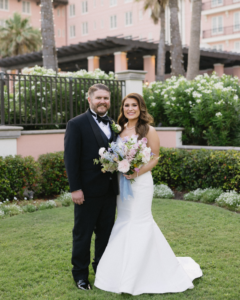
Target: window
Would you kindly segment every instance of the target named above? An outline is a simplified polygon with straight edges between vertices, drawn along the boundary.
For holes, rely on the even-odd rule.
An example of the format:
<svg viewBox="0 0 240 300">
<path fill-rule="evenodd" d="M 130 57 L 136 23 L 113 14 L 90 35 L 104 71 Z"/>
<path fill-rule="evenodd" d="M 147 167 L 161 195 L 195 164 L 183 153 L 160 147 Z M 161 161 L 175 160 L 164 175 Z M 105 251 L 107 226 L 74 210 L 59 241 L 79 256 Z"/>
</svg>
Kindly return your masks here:
<svg viewBox="0 0 240 300">
<path fill-rule="evenodd" d="M 117 4 L 117 0 L 110 0 L 110 7 L 118 5 Z"/>
<path fill-rule="evenodd" d="M 104 4 L 104 0 L 101 0 L 101 6 L 105 5 Z"/>
<path fill-rule="evenodd" d="M 60 8 L 58 8 L 57 11 L 57 16 L 60 16 Z"/>
<path fill-rule="evenodd" d="M 132 19 L 132 12 L 130 11 L 128 12 L 126 12 L 125 15 L 125 25 L 128 26 L 133 24 Z"/>
<path fill-rule="evenodd" d="M 96 30 L 96 21 L 94 21 L 94 30 Z"/>
<path fill-rule="evenodd" d="M 127 39 L 132 39 L 132 35 L 128 35 L 123 38 Z"/>
<path fill-rule="evenodd" d="M 141 9 L 139 12 L 139 20 L 142 20 L 143 16 L 143 11 Z"/>
<path fill-rule="evenodd" d="M 213 48 L 214 50 L 223 51 L 223 44 L 217 44 L 213 45 Z"/>
<path fill-rule="evenodd" d="M 70 16 L 71 17 L 75 16 L 75 4 L 71 4 L 69 8 L 69 12 Z"/>
<path fill-rule="evenodd" d="M 117 28 L 117 16 L 115 15 L 111 16 L 110 17 L 110 29 L 113 29 Z"/>
<path fill-rule="evenodd" d="M 62 33 L 62 37 L 65 37 L 65 32 L 63 28 Z"/>
<path fill-rule="evenodd" d="M 88 23 L 87 22 L 83 22 L 82 25 L 82 35 L 87 35 L 88 33 Z"/>
<path fill-rule="evenodd" d="M 93 5 L 95 9 L 96 6 L 96 0 L 93 0 Z"/>
<path fill-rule="evenodd" d="M 74 38 L 76 36 L 75 33 L 76 33 L 75 30 L 75 25 L 71 25 L 70 28 L 70 38 Z"/>
<path fill-rule="evenodd" d="M 148 36 L 148 40 L 149 42 L 152 41 L 152 33 L 149 33 Z"/>
<path fill-rule="evenodd" d="M 240 12 L 236 12 L 235 14 L 234 12 L 234 31 L 239 31 L 240 29 Z"/>
<path fill-rule="evenodd" d="M 236 41 L 234 44 L 234 51 L 239 52 L 240 52 L 240 41 Z"/>
<path fill-rule="evenodd" d="M 101 20 L 101 28 L 104 28 L 104 20 Z"/>
<path fill-rule="evenodd" d="M 123 2 L 127 3 L 132 2 L 132 0 L 126 0 Z"/>
<path fill-rule="evenodd" d="M 62 30 L 58 29 L 58 37 L 61 37 L 61 31 Z"/>
<path fill-rule="evenodd" d="M 5 27 L 5 23 L 6 25 L 5 20 L 1 19 L 0 19 L 0 27 Z"/>
<path fill-rule="evenodd" d="M 86 14 L 88 11 L 88 1 L 82 1 L 82 14 Z"/>
<path fill-rule="evenodd" d="M 8 10 L 9 8 L 9 4 L 8 0 L 0 0 L 0 10 Z"/>
<path fill-rule="evenodd" d="M 148 16 L 151 17 L 152 11 L 152 9 L 150 7 L 148 10 Z"/>
<path fill-rule="evenodd" d="M 28 14 L 30 14 L 30 2 L 24 1 L 22 3 L 22 12 Z"/>
<path fill-rule="evenodd" d="M 223 17 L 221 16 L 215 16 L 217 17 L 213 17 L 212 20 L 212 34 L 216 34 L 223 33 Z"/>
<path fill-rule="evenodd" d="M 65 14 L 65 9 L 66 8 L 62 7 L 62 16 L 66 15 Z"/>
<path fill-rule="evenodd" d="M 223 5 L 223 0 L 211 0 L 211 7 L 219 6 Z"/>
</svg>

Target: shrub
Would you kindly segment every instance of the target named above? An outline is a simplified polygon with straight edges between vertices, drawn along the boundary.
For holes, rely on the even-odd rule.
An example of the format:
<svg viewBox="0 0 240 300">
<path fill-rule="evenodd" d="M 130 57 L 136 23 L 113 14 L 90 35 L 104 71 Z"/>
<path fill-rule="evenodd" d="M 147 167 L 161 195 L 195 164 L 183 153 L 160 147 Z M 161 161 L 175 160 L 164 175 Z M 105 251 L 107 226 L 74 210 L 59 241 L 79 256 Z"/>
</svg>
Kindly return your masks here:
<svg viewBox="0 0 240 300">
<path fill-rule="evenodd" d="M 190 192 L 184 195 L 184 200 L 191 201 L 200 201 L 204 203 L 214 203 L 215 201 L 223 192 L 221 189 L 212 188 L 200 189 L 200 188 L 198 189 Z"/>
<path fill-rule="evenodd" d="M 232 150 L 227 151 L 201 150 L 185 151 L 187 150 L 178 149 L 160 148 L 159 160 L 157 166 L 153 168 L 152 175 L 153 173 L 154 184 L 166 184 L 172 189 L 191 191 L 199 188 L 204 189 L 212 187 L 213 188 L 220 188 L 224 190 L 233 190 L 240 191 L 240 152 Z"/>
<path fill-rule="evenodd" d="M 37 208 L 35 205 L 31 204 L 28 204 L 26 205 L 25 205 L 21 207 L 24 212 L 34 212 L 38 209 Z"/>
<path fill-rule="evenodd" d="M 0 218 L 4 218 L 4 214 L 5 215 L 3 210 L 0 209 Z"/>
<path fill-rule="evenodd" d="M 1 209 L 4 213 L 6 215 L 12 216 L 20 214 L 23 212 L 20 206 L 19 206 L 15 204 L 11 204 L 9 205 L 1 205 Z"/>
<path fill-rule="evenodd" d="M 61 202 L 62 206 L 70 206 L 73 202 L 72 203 L 72 198 L 71 193 L 61 191 L 61 195 L 55 200 L 57 200 Z"/>
<path fill-rule="evenodd" d="M 172 199 L 174 197 L 174 193 L 172 191 L 167 185 L 161 184 L 159 185 L 154 185 L 154 193 L 153 197 L 156 198 L 168 199 Z"/>
<path fill-rule="evenodd" d="M 239 116 L 240 104 L 240 90 L 238 78 L 225 75 L 218 77 L 214 74 L 209 77 L 206 73 L 204 76 L 200 75 L 190 82 L 183 77 L 172 77 L 164 82 L 153 82 L 150 86 L 143 89 L 143 93 L 149 112 L 155 117 L 155 125 L 161 122 L 163 126 L 180 126 L 184 128 L 182 139 L 184 144 L 223 146 L 240 146 L 240 120 Z"/>
<path fill-rule="evenodd" d="M 17 197 L 21 199 L 25 198 L 23 194 L 26 189 L 32 191 L 37 195 L 41 192 L 41 187 L 39 184 L 40 180 L 40 176 L 39 167 L 38 163 L 34 161 L 34 158 L 30 156 L 26 157 L 22 157 L 18 155 L 14 156 L 8 156 L 4 158 L 0 157 L 0 200 L 3 201 L 8 198 L 13 200 L 13 197 Z"/>
<path fill-rule="evenodd" d="M 40 165 L 42 174 L 41 181 L 42 191 L 45 196 L 54 195 L 60 194 L 61 190 L 65 190 L 67 191 L 69 190 L 69 186 L 66 172 L 64 163 L 63 152 L 54 152 L 56 153 L 51 153 L 40 155 L 38 161 Z"/>
<path fill-rule="evenodd" d="M 210 189 L 206 189 L 203 193 L 200 199 L 201 202 L 206 203 L 214 203 L 217 198 L 223 193 L 222 189 L 216 189 L 208 188 Z"/>
<path fill-rule="evenodd" d="M 216 203 L 220 206 L 222 207 L 226 207 L 231 210 L 234 210 L 240 207 L 240 195 L 235 192 L 237 191 L 228 191 L 224 193 L 223 193 L 216 199 Z"/>
<path fill-rule="evenodd" d="M 42 210 L 49 209 L 53 208 L 57 206 L 54 200 L 49 200 L 45 202 L 42 202 L 39 206 L 39 210 Z"/>
</svg>

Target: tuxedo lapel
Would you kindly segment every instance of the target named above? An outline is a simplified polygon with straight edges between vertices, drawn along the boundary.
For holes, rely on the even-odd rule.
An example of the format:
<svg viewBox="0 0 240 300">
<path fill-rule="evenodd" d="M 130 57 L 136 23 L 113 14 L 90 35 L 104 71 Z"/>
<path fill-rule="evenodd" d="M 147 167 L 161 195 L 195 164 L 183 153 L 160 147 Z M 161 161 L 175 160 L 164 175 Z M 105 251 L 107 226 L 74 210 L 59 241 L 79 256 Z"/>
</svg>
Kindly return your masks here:
<svg viewBox="0 0 240 300">
<path fill-rule="evenodd" d="M 100 130 L 101 130 L 97 124 L 96 123 L 92 116 L 92 115 L 89 110 L 86 113 L 87 116 L 89 121 L 94 134 L 96 139 L 98 143 L 100 148 L 102 147 L 106 147 L 105 143 L 102 137 Z"/>
</svg>

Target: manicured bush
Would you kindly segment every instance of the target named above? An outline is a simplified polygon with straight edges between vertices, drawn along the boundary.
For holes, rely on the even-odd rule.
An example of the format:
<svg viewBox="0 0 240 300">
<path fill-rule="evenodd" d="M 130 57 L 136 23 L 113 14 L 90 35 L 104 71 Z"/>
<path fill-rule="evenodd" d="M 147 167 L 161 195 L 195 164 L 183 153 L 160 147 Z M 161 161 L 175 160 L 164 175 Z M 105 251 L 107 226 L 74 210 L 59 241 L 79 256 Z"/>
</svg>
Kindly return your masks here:
<svg viewBox="0 0 240 300">
<path fill-rule="evenodd" d="M 44 196 L 56 195 L 60 194 L 61 190 L 67 191 L 69 190 L 69 186 L 66 172 L 64 163 L 63 152 L 54 152 L 56 153 L 51 153 L 40 155 L 38 161 L 40 165 L 42 175 L 41 180 L 42 192 Z"/>
<path fill-rule="evenodd" d="M 25 205 L 21 207 L 24 212 L 34 212 L 38 209 L 37 208 L 35 205 L 31 204 L 28 204 L 26 205 Z"/>
<path fill-rule="evenodd" d="M 12 200 L 15 196 L 19 199 L 23 199 L 25 190 L 33 191 L 37 196 L 41 191 L 41 187 L 39 183 L 40 179 L 39 166 L 37 162 L 35 161 L 33 157 L 29 156 L 24 158 L 20 156 L 16 155 L 17 156 L 8 156 L 4 158 L 0 157 L 0 201 L 4 201 L 7 199 Z"/>
<path fill-rule="evenodd" d="M 60 196 L 56 199 L 58 202 L 59 200 L 63 207 L 64 206 L 69 206 L 73 203 L 71 193 L 67 192 L 64 192 L 62 190 Z"/>
<path fill-rule="evenodd" d="M 4 215 L 8 216 L 12 216 L 20 214 L 23 212 L 22 208 L 16 204 L 10 204 L 8 205 L 1 205 L 0 209 L 4 212 Z"/>
<path fill-rule="evenodd" d="M 54 208 L 57 206 L 54 200 L 49 200 L 45 202 L 43 202 L 41 203 L 38 208 L 40 210 L 42 210 Z"/>
<path fill-rule="evenodd" d="M 154 193 L 153 197 L 156 198 L 168 199 L 172 199 L 174 197 L 174 193 L 172 191 L 167 185 L 161 184 L 159 185 L 154 185 Z"/>
<path fill-rule="evenodd" d="M 216 202 L 219 206 L 229 208 L 227 209 L 233 210 L 238 209 L 236 208 L 240 207 L 240 195 L 235 192 L 237 191 L 228 191 L 226 192 L 221 194 L 216 200 Z"/>
<path fill-rule="evenodd" d="M 240 146 L 240 120 L 239 116 L 240 108 L 240 90 L 238 78 L 225 75 L 218 77 L 214 74 L 209 77 L 206 73 L 204 76 L 200 75 L 190 82 L 183 77 L 172 77 L 164 82 L 154 82 L 148 87 L 144 87 L 143 94 L 149 111 L 155 119 L 155 126 L 162 122 L 162 126 L 173 126 L 184 127 L 182 139 L 184 144 L 199 145 L 228 146 Z"/>
<path fill-rule="evenodd" d="M 212 187 L 213 188 L 219 188 L 225 190 L 233 190 L 240 191 L 240 152 L 231 150 L 229 151 L 199 150 L 188 151 L 179 149 L 160 148 L 159 162 L 152 172 L 154 181 L 154 184 L 166 184 L 172 189 L 192 191 L 199 188 L 204 189 Z"/>
<path fill-rule="evenodd" d="M 212 188 L 200 189 L 200 188 L 198 189 L 190 192 L 184 195 L 184 200 L 191 201 L 200 201 L 204 203 L 214 203 L 217 198 L 223 193 L 223 190 L 218 188 Z"/>
</svg>

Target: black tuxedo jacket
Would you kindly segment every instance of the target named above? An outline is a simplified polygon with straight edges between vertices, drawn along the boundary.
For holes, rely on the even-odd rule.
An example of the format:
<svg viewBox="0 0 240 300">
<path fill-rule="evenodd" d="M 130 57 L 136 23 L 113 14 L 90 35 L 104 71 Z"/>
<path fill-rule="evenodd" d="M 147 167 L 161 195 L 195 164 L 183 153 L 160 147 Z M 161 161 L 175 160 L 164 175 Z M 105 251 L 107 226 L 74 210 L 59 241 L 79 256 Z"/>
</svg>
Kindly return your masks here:
<svg viewBox="0 0 240 300">
<path fill-rule="evenodd" d="M 89 110 L 88 111 L 70 120 L 67 125 L 64 141 L 64 159 L 71 192 L 82 189 L 85 197 L 101 197 L 107 194 L 109 188 L 110 180 L 112 180 L 112 184 L 115 194 L 118 195 L 118 181 L 116 172 L 112 174 L 111 172 L 102 173 L 100 164 L 94 164 L 93 160 L 99 157 L 98 150 L 102 147 L 108 148 L 107 139 L 104 139 L 100 128 L 96 123 Z M 113 141 L 116 141 L 117 136 L 115 132 L 112 131 Z"/>
</svg>

